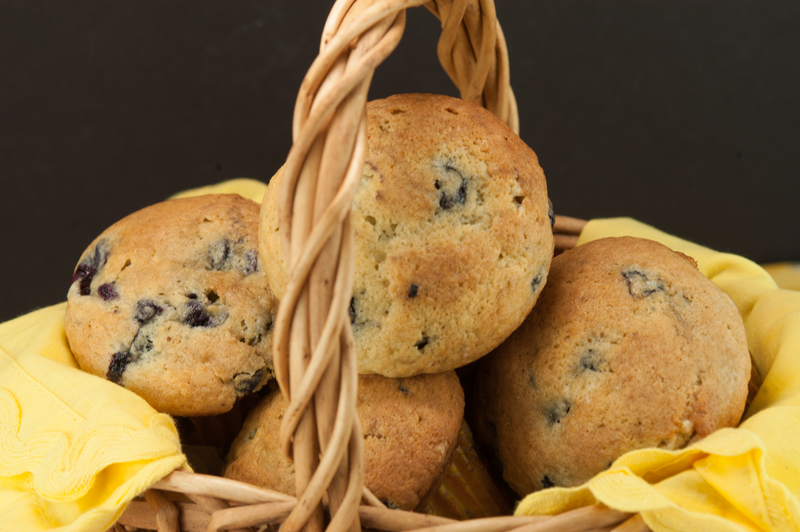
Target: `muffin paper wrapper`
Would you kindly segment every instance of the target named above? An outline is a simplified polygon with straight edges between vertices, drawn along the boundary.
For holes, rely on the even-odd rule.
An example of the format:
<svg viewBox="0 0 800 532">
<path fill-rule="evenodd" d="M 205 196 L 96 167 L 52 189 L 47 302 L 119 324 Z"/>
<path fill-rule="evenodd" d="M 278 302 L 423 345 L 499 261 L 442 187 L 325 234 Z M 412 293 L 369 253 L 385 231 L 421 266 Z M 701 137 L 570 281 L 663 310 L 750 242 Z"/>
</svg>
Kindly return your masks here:
<svg viewBox="0 0 800 532">
<path fill-rule="evenodd" d="M 474 445 L 472 434 L 466 422 L 462 422 L 457 445 L 453 453 L 450 463 L 441 476 L 439 483 L 423 501 L 417 511 L 460 520 L 510 514 L 513 507 L 513 496 L 505 490 L 501 484 L 495 481 L 479 456 Z"/>
</svg>

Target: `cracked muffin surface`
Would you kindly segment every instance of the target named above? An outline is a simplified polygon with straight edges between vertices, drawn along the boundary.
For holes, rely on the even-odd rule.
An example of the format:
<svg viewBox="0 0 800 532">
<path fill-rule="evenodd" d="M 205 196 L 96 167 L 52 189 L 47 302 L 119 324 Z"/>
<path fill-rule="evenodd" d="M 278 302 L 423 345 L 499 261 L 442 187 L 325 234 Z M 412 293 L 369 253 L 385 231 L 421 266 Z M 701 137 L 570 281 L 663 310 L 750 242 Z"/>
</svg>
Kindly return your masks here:
<svg viewBox="0 0 800 532">
<path fill-rule="evenodd" d="M 237 195 L 210 195 L 162 202 L 129 215 L 104 231 L 82 255 L 68 291 L 65 330 L 71 349 L 81 368 L 132 390 L 161 412 L 185 416 L 221 414 L 230 410 L 236 399 L 261 387 L 272 376 L 272 325 L 277 307 L 259 260 L 257 249 L 258 204 Z"/>
<path fill-rule="evenodd" d="M 576 487 L 608 467 L 625 452 L 646 447 L 678 449 L 724 427 L 737 425 L 742 415 L 748 391 L 751 365 L 742 319 L 731 299 L 697 269 L 694 260 L 653 241 L 632 238 L 608 238 L 584 244 L 553 259 L 549 281 L 531 315 L 505 343 L 481 361 L 477 379 L 474 431 L 512 487 L 521 495 L 552 486 Z"/>
<path fill-rule="evenodd" d="M 356 238 L 355 281 L 349 310 L 358 354 L 358 372 L 400 377 L 450 370 L 478 359 L 502 342 L 526 317 L 544 285 L 553 251 L 552 218 L 544 175 L 534 152 L 495 116 L 479 106 L 444 96 L 409 94 L 370 102 L 367 107 L 368 138 L 366 160 L 352 210 Z M 281 170 L 270 182 L 262 208 L 260 249 L 270 281 L 279 298 L 288 275 L 278 226 L 277 199 L 283 175 Z"/>
<path fill-rule="evenodd" d="M 457 442 L 464 409 L 464 397 L 459 380 L 453 370 L 444 373 L 403 378 L 388 378 L 376 375 L 359 375 L 356 411 L 362 426 L 365 456 L 365 485 L 389 507 L 413 510 L 433 487 L 447 465 Z M 294 495 L 294 465 L 282 452 L 279 436 L 281 422 L 288 404 L 279 391 L 275 390 L 262 400 L 249 414 L 242 429 L 230 449 L 224 476 Z"/>
</svg>

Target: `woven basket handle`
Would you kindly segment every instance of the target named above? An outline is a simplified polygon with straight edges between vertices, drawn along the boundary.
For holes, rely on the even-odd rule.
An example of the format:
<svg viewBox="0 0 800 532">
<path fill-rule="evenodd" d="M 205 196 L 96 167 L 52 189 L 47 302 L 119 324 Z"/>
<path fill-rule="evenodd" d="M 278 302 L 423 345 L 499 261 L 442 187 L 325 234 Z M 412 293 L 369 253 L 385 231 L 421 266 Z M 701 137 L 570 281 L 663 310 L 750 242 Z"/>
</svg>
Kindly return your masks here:
<svg viewBox="0 0 800 532">
<path fill-rule="evenodd" d="M 277 381 L 290 403 L 283 420 L 280 436 L 286 453 L 294 459 L 298 503 L 283 525 L 283 531 L 305 530 L 314 531 L 323 529 L 322 498 L 327 491 L 331 518 L 329 531 L 359 530 L 358 507 L 364 497 L 366 503 L 381 504 L 364 489 L 364 457 L 362 431 L 355 413 L 357 378 L 354 345 L 348 314 L 354 275 L 354 238 L 350 210 L 364 164 L 366 144 L 366 98 L 374 70 L 398 45 L 405 27 L 405 9 L 423 4 L 421 0 L 338 0 L 333 7 L 323 32 L 319 54 L 300 86 L 293 118 L 293 145 L 285 165 L 283 185 L 279 192 L 279 223 L 290 275 L 277 317 L 274 340 L 274 362 Z M 435 0 L 424 5 L 442 21 L 443 30 L 438 47 L 439 60 L 466 100 L 484 105 L 517 132 L 518 126 L 517 107 L 510 88 L 506 45 L 496 18 L 493 0 Z"/>
</svg>

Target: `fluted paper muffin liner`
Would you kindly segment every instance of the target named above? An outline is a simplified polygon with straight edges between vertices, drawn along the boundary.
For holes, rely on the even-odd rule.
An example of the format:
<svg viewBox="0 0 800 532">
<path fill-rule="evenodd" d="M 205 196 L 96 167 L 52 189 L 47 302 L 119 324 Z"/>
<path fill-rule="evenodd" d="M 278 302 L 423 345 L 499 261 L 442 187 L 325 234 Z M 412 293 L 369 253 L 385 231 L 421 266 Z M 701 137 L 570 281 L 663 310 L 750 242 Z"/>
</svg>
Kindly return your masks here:
<svg viewBox="0 0 800 532">
<path fill-rule="evenodd" d="M 422 512 L 460 520 L 511 514 L 516 496 L 500 481 L 495 480 L 476 450 L 472 433 L 465 420 L 459 433 L 457 445 L 453 452 L 450 464 L 445 469 L 438 484 L 421 503 L 417 510 Z"/>
</svg>

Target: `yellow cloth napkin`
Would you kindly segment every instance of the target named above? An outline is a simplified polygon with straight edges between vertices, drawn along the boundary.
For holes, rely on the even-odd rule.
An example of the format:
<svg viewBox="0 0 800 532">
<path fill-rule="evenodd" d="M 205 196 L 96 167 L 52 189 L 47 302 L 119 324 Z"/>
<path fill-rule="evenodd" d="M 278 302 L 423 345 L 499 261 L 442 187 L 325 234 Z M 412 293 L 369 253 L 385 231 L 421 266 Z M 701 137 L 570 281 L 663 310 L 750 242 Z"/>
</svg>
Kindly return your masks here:
<svg viewBox="0 0 800 532">
<path fill-rule="evenodd" d="M 64 333 L 63 320 L 66 303 L 36 311 L 0 325 L 0 532 L 57 530 L 67 532 L 104 531 L 116 521 L 132 499 L 175 469 L 189 466 L 182 452 L 177 431 L 171 418 L 154 410 L 142 399 L 120 386 L 81 371 L 71 353 Z M 267 185 L 251 179 L 237 179 L 184 192 L 173 197 L 181 197 L 213 193 L 236 193 L 260 203 Z"/>
<path fill-rule="evenodd" d="M 671 236 L 628 218 L 590 221 L 582 232 L 579 244 L 605 237 L 627 235 L 652 239 L 693 257 L 698 263 L 700 270 L 732 298 L 744 320 L 751 355 L 763 383 L 738 428 L 721 430 L 682 450 L 674 451 L 647 449 L 628 453 L 617 460 L 610 469 L 596 476 L 581 487 L 568 489 L 554 488 L 532 494 L 522 500 L 516 511 L 517 515 L 555 513 L 598 502 L 619 510 L 641 513 L 646 524 L 655 531 L 752 531 L 759 530 L 800 531 L 800 346 L 800 292 L 780 289 L 763 268 L 741 257 L 716 252 Z"/>
<path fill-rule="evenodd" d="M 775 280 L 779 287 L 794 290 L 800 290 L 800 262 L 782 262 L 778 263 L 764 264 L 763 267 Z"/>
<path fill-rule="evenodd" d="M 12 532 L 51 530 L 76 531 L 102 531 L 115 522 L 128 502 L 171 471 L 186 464 L 175 427 L 170 417 L 156 412 L 143 399 L 117 385 L 79 370 L 69 349 L 64 332 L 63 320 L 66 304 L 62 303 L 26 315 L 0 325 L 0 530 Z"/>
<path fill-rule="evenodd" d="M 641 512 L 653 530 L 798 530 L 800 478 L 800 293 L 780 290 L 762 268 L 740 257 L 717 253 L 661 233 L 630 219 L 591 221 L 584 231 L 580 242 L 624 234 L 656 239 L 697 259 L 701 270 L 732 297 L 745 319 L 751 352 L 764 383 L 740 428 L 721 431 L 682 451 L 642 450 L 623 456 L 608 470 L 578 489 L 549 489 L 530 496 L 521 502 L 516 513 L 553 513 L 599 501 L 622 510 Z M 130 500 L 171 471 L 187 464 L 171 418 L 156 412 L 139 397 L 121 387 L 78 370 L 63 333 L 63 302 L 0 325 L 0 531 L 102 531 L 114 523 Z M 177 196 L 234 192 L 260 202 L 266 185 L 252 180 L 237 180 L 193 190 Z"/>
<path fill-rule="evenodd" d="M 188 190 L 174 194 L 171 199 L 203 195 L 208 194 L 227 194 L 231 193 L 238 194 L 247 199 L 249 199 L 258 203 L 262 203 L 263 198 L 267 185 L 262 182 L 253 179 L 245 178 L 237 178 L 220 183 Z"/>
</svg>

